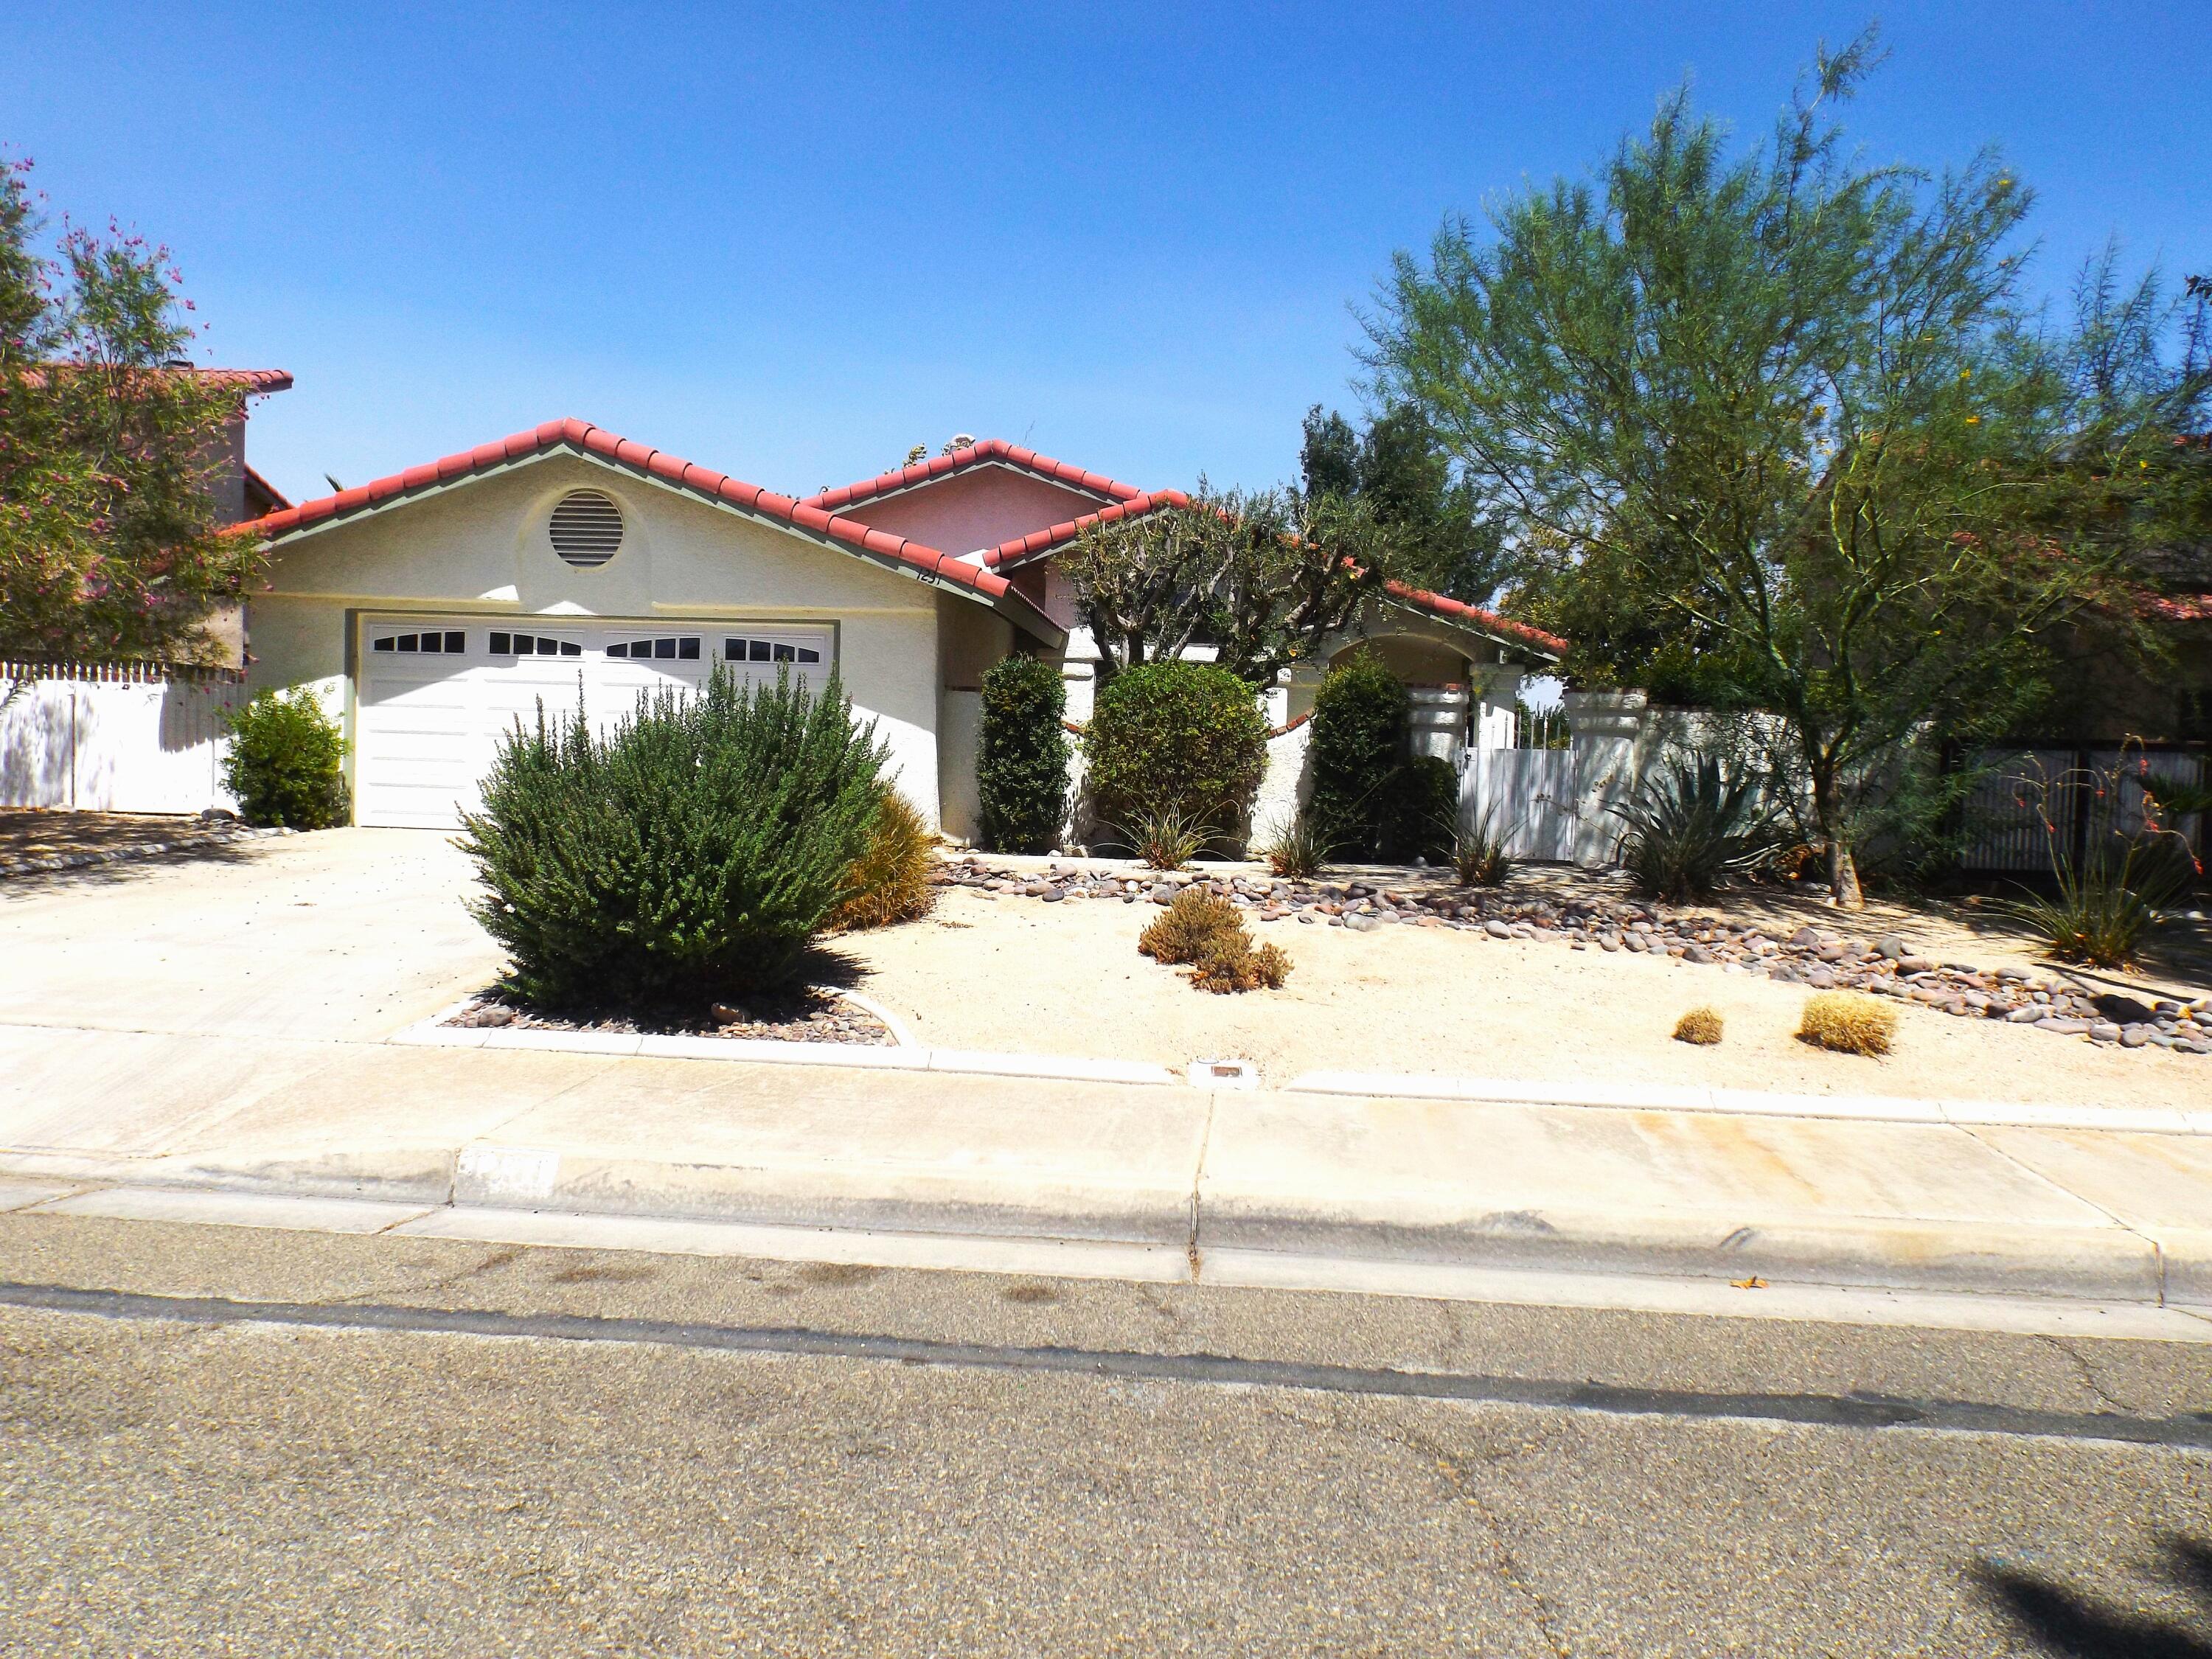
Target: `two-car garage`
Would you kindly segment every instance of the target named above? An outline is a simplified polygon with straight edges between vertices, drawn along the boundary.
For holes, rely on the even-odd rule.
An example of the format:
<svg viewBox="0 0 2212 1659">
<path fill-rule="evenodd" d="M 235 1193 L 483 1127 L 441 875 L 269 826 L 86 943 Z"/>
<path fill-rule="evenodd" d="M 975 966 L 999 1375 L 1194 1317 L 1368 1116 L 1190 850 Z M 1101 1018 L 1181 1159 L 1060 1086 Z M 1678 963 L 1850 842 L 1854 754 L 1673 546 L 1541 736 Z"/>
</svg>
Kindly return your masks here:
<svg viewBox="0 0 2212 1659">
<path fill-rule="evenodd" d="M 603 728 L 653 691 L 702 687 L 717 664 L 742 681 L 770 679 L 781 672 L 818 689 L 836 662 L 836 629 L 830 625 L 714 622 L 580 623 L 561 617 L 366 617 L 360 624 L 356 732 L 356 820 L 362 824 L 449 829 L 477 804 L 478 781 L 489 769 L 499 737 L 515 725 L 574 710 L 580 697 L 594 726 Z"/>
</svg>

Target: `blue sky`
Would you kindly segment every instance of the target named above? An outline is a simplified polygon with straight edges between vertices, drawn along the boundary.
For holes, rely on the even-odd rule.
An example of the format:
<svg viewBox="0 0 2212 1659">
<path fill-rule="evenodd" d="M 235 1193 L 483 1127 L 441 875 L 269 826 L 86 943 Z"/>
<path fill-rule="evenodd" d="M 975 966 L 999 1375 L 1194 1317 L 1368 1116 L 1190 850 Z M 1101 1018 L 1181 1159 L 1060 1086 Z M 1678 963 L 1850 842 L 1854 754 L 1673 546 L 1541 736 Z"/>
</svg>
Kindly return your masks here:
<svg viewBox="0 0 2212 1659">
<path fill-rule="evenodd" d="M 1686 74 L 1705 106 L 1763 134 L 1819 38 L 1839 42 L 1878 14 L 1893 57 L 1849 118 L 1870 156 L 1939 164 L 1996 141 L 2039 195 L 2038 281 L 2054 290 L 2110 232 L 2173 273 L 2212 270 L 2212 23 L 2205 0 L 2146 4 L 1628 4 L 829 8 L 122 6 L 13 0 L 0 77 L 0 144 L 32 157 L 53 207 L 98 222 L 112 214 L 173 246 L 208 331 L 200 360 L 293 369 L 298 387 L 258 407 L 252 458 L 288 492 L 320 494 L 325 471 L 349 483 L 568 414 L 773 487 L 801 492 L 869 473 L 957 431 L 1005 436 L 1144 485 L 1270 483 L 1293 468 L 1299 416 L 1316 400 L 1353 406 L 1352 313 L 1395 247 L 1425 244 L 1443 214 L 1593 163 Z"/>
</svg>

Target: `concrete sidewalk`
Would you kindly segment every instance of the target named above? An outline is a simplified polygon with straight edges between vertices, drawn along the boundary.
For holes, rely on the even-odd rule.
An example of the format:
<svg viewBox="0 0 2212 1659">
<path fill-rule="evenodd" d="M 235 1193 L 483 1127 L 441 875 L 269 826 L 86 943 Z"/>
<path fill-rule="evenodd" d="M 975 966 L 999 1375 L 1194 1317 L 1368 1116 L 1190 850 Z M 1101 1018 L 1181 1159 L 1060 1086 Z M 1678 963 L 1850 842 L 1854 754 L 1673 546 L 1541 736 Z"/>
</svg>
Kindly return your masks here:
<svg viewBox="0 0 2212 1659">
<path fill-rule="evenodd" d="M 199 1188 L 467 1207 L 667 1218 L 954 1237 L 1103 1242 L 1184 1252 L 1202 1277 L 1206 1251 L 1571 1272 L 1728 1278 L 1930 1291 L 1995 1291 L 2117 1302 L 2212 1304 L 2212 1139 L 2200 1136 L 1285 1093 L 1253 1093 L 516 1050 L 422 1048 L 339 1040 L 0 1026 L 0 1170 L 24 1203 L 85 1184 Z"/>
</svg>

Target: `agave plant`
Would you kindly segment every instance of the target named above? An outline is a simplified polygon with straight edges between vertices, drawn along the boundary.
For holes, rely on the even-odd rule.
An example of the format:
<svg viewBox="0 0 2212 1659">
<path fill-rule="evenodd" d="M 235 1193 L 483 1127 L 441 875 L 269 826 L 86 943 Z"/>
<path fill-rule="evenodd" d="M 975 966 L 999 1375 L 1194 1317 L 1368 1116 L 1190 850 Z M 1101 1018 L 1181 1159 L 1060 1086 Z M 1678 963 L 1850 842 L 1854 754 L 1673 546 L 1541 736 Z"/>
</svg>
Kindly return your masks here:
<svg viewBox="0 0 2212 1659">
<path fill-rule="evenodd" d="M 1644 781 L 1630 800 L 1609 809 L 1626 824 L 1621 860 L 1644 894 L 1678 902 L 1710 896 L 1726 875 L 1755 868 L 1772 855 L 1779 843 L 1773 812 L 1759 778 L 1725 765 L 1715 756 L 1674 760 Z"/>
</svg>

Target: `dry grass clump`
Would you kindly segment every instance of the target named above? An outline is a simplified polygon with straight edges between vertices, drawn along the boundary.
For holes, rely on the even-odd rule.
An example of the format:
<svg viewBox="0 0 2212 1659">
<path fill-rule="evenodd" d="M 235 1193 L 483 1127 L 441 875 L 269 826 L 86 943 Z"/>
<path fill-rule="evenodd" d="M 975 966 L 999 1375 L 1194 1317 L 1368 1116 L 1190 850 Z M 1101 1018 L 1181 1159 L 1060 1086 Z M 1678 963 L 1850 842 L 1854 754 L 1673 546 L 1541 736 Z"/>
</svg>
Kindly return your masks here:
<svg viewBox="0 0 2212 1659">
<path fill-rule="evenodd" d="M 1672 1034 L 1674 1040 L 1698 1046 L 1717 1045 L 1723 1039 L 1723 1020 L 1719 1012 L 1710 1006 L 1699 1006 L 1688 1011 L 1678 1021 Z"/>
<path fill-rule="evenodd" d="M 850 932 L 915 920 L 933 908 L 938 891 L 931 878 L 935 870 L 934 837 L 914 807 L 897 792 L 886 789 L 866 848 L 848 870 L 843 895 L 828 925 L 834 929 Z"/>
<path fill-rule="evenodd" d="M 1145 930 L 1139 940 L 1139 951 L 1165 964 L 1190 964 L 1192 983 L 1197 988 L 1220 994 L 1261 988 L 1280 988 L 1291 966 L 1286 954 L 1272 944 L 1255 945 L 1235 904 L 1194 890 L 1185 890 Z"/>
<path fill-rule="evenodd" d="M 1818 994 L 1807 1001 L 1797 1035 L 1801 1040 L 1827 1049 L 1869 1056 L 1884 1055 L 1891 1050 L 1897 1025 L 1896 1012 L 1872 998 L 1862 994 L 1839 992 Z"/>
</svg>

